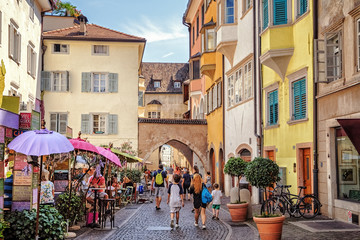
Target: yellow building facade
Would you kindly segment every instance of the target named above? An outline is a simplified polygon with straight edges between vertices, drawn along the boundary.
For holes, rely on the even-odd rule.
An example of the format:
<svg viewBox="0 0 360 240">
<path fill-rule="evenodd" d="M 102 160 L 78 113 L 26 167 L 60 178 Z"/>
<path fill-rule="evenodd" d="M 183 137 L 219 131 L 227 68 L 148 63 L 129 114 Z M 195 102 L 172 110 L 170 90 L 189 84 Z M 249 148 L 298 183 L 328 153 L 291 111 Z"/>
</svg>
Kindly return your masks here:
<svg viewBox="0 0 360 240">
<path fill-rule="evenodd" d="M 313 23 L 312 0 L 282 0 L 280 5 L 274 6 L 274 0 L 263 0 L 260 7 L 261 15 L 261 54 L 260 58 L 263 90 L 262 105 L 264 134 L 263 151 L 264 156 L 274 160 L 281 168 L 282 183 L 292 185 L 291 191 L 295 193 L 299 192 L 297 186 L 307 186 L 306 192 L 312 193 L 313 187 L 313 64 Z"/>
<path fill-rule="evenodd" d="M 213 182 L 224 183 L 223 162 L 223 99 L 222 94 L 223 90 L 223 56 L 220 52 L 216 51 L 216 34 L 217 4 L 213 1 L 207 1 L 206 3 L 204 18 L 204 24 L 200 30 L 202 39 L 202 54 L 200 60 L 200 71 L 202 75 L 205 75 L 205 88 L 206 92 L 205 99 L 206 105 L 205 109 L 208 128 L 208 154 L 210 165 L 207 169 L 211 174 Z"/>
</svg>

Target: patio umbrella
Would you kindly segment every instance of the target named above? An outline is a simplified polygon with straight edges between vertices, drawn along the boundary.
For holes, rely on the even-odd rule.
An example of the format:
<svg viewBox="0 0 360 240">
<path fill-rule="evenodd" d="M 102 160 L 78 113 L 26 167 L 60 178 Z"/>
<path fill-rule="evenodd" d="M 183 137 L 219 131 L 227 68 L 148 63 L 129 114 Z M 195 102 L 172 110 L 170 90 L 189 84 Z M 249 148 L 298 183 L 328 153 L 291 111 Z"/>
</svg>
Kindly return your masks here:
<svg viewBox="0 0 360 240">
<path fill-rule="evenodd" d="M 74 148 L 67 138 L 60 134 L 56 132 L 50 131 L 44 128 L 40 130 L 29 131 L 22 134 L 13 139 L 8 146 L 8 148 L 17 152 L 22 153 L 26 155 L 39 156 L 61 153 L 65 153 L 74 150 Z M 41 156 L 40 167 L 40 179 L 38 189 L 37 215 L 36 218 L 36 239 L 38 239 L 39 217 L 40 193 L 41 188 L 41 184 L 42 166 L 43 159 Z"/>
<path fill-rule="evenodd" d="M 88 151 L 96 153 L 99 153 L 96 147 L 90 143 L 80 138 L 75 138 L 77 139 L 71 139 L 69 140 L 71 144 L 72 144 L 75 149 L 80 150 Z"/>
<path fill-rule="evenodd" d="M 111 153 L 111 150 L 106 149 L 102 147 L 96 147 L 100 155 L 104 156 L 106 158 L 115 164 L 120 167 L 122 167 L 119 159 L 112 151 Z"/>
</svg>

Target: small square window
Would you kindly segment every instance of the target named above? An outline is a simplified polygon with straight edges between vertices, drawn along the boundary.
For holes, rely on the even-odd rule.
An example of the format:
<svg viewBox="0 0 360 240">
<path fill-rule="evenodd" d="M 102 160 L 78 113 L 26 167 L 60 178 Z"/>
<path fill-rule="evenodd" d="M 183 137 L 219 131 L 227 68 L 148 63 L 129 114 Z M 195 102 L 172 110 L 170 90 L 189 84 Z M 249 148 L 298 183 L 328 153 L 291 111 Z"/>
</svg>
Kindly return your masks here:
<svg viewBox="0 0 360 240">
<path fill-rule="evenodd" d="M 68 53 L 69 47 L 69 45 L 65 44 L 54 44 L 53 47 L 53 52 L 56 53 Z"/>
<path fill-rule="evenodd" d="M 159 81 L 154 81 L 154 88 L 160 88 L 161 86 L 161 82 Z"/>
<path fill-rule="evenodd" d="M 109 46 L 105 45 L 93 45 L 93 54 L 96 55 L 108 55 L 109 53 Z"/>
<path fill-rule="evenodd" d="M 180 88 L 181 87 L 181 83 L 179 82 L 174 82 L 174 88 Z"/>
</svg>

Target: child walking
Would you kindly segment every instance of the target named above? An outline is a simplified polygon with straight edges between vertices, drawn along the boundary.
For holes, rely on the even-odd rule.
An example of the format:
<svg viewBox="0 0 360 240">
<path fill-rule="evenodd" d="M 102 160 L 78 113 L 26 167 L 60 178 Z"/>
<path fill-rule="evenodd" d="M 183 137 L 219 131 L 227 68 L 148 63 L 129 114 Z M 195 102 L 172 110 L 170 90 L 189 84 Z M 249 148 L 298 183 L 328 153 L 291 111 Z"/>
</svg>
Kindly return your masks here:
<svg viewBox="0 0 360 240">
<path fill-rule="evenodd" d="M 219 184 L 215 183 L 214 182 L 213 188 L 214 186 L 214 190 L 212 192 L 213 199 L 213 203 L 212 207 L 213 215 L 212 219 L 220 220 L 219 219 L 219 213 L 221 202 L 222 193 L 221 192 L 219 189 Z"/>
<path fill-rule="evenodd" d="M 174 183 L 170 184 L 169 188 L 168 189 L 168 195 L 167 204 L 169 204 L 170 210 L 170 214 L 171 220 L 170 227 L 174 229 L 174 216 L 176 213 L 176 223 L 175 227 L 178 228 L 179 226 L 179 212 L 181 208 L 181 206 L 184 207 L 183 195 L 183 191 L 182 187 L 179 183 L 181 178 L 180 175 L 175 174 L 174 177 Z"/>
</svg>

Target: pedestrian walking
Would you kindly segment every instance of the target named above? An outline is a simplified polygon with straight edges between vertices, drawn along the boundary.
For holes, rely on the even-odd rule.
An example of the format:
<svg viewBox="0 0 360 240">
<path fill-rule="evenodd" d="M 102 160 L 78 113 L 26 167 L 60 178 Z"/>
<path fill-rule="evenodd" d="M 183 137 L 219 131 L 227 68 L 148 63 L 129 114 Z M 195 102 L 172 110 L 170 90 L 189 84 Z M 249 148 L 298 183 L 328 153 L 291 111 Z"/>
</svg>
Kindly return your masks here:
<svg viewBox="0 0 360 240">
<path fill-rule="evenodd" d="M 212 186 L 211 175 L 209 171 L 208 170 L 205 180 L 206 181 L 205 184 L 208 190 L 210 191 L 212 190 Z"/>
<path fill-rule="evenodd" d="M 168 187 L 168 183 L 167 176 L 166 172 L 163 169 L 163 165 L 161 164 L 159 164 L 159 168 L 158 170 L 154 172 L 152 179 L 152 185 L 151 183 L 152 189 L 153 191 L 155 186 L 156 207 L 156 210 L 160 210 L 161 209 L 160 206 L 164 190 L 165 186 L 165 182 L 166 183 L 166 187 Z"/>
<path fill-rule="evenodd" d="M 220 220 L 219 219 L 219 213 L 220 209 L 221 201 L 222 194 L 219 188 L 219 184 L 218 183 L 214 183 L 214 189 L 211 194 L 213 198 L 212 205 L 213 216 L 212 219 Z"/>
<path fill-rule="evenodd" d="M 170 216 L 171 220 L 170 227 L 174 229 L 174 217 L 176 214 L 176 223 L 175 228 L 179 228 L 179 213 L 182 205 L 183 208 L 184 206 L 183 191 L 181 184 L 179 184 L 181 179 L 180 175 L 175 174 L 174 177 L 174 183 L 170 184 L 168 189 L 168 193 L 167 204 L 169 204 L 170 210 Z"/>
<path fill-rule="evenodd" d="M 202 229 L 205 230 L 206 228 L 206 216 L 205 212 L 207 205 L 208 204 L 203 203 L 202 200 L 202 189 L 206 187 L 202 180 L 201 176 L 199 174 L 195 174 L 193 178 L 193 182 L 190 188 L 190 193 L 193 194 L 193 203 L 195 211 L 195 220 L 194 224 L 197 228 L 198 224 L 199 217 L 201 214 L 202 225 Z"/>
<path fill-rule="evenodd" d="M 187 169 L 183 175 L 183 187 L 184 195 L 183 197 L 185 201 L 186 199 L 186 195 L 188 192 L 188 196 L 187 200 L 190 201 L 190 194 L 189 190 L 191 183 L 191 178 L 188 170 Z"/>
</svg>

